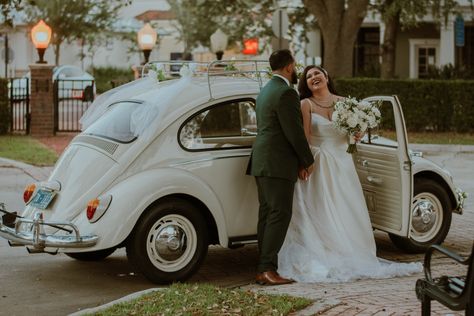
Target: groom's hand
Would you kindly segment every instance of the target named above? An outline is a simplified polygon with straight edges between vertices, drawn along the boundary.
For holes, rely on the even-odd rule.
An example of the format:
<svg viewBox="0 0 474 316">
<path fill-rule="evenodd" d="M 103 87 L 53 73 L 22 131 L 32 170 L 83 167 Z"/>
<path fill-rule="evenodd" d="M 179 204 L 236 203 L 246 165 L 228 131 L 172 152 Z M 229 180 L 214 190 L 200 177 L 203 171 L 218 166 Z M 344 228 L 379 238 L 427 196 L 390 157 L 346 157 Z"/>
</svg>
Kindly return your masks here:
<svg viewBox="0 0 474 316">
<path fill-rule="evenodd" d="M 310 167 L 306 168 L 300 168 L 299 173 L 299 175 L 298 173 L 300 179 L 305 181 L 308 180 L 310 174 L 313 172 L 314 168 L 314 164 L 313 163 Z"/>
<path fill-rule="evenodd" d="M 298 176 L 300 180 L 306 181 L 308 178 L 308 174 L 306 169 L 304 168 L 300 168 L 298 172 Z"/>
</svg>

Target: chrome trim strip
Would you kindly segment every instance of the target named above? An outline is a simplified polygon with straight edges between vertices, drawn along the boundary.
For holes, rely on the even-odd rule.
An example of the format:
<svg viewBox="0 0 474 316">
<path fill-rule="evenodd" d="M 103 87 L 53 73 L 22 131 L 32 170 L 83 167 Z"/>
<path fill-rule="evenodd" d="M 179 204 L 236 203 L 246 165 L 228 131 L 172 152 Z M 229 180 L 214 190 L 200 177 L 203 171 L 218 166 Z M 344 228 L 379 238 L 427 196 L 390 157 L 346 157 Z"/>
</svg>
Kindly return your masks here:
<svg viewBox="0 0 474 316">
<path fill-rule="evenodd" d="M 249 154 L 233 155 L 216 157 L 206 158 L 201 159 L 189 160 L 171 164 L 168 166 L 173 167 L 184 165 L 195 163 L 199 163 L 209 161 L 224 159 L 232 158 L 249 157 L 250 157 L 250 152 Z"/>
</svg>

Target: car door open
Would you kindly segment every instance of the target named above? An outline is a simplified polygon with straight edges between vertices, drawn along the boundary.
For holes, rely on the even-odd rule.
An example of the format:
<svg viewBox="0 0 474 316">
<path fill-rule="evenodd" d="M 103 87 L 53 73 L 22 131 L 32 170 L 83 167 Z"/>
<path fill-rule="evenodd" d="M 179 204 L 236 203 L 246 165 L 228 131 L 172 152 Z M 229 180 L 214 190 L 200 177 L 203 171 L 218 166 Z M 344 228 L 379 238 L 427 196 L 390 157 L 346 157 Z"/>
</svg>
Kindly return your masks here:
<svg viewBox="0 0 474 316">
<path fill-rule="evenodd" d="M 358 151 L 353 157 L 362 186 L 373 228 L 401 236 L 408 237 L 409 230 L 412 189 L 411 163 L 408 150 L 406 130 L 402 111 L 397 96 L 373 96 L 363 100 L 370 102 L 380 102 L 381 121 L 378 127 L 368 131 L 364 138 L 357 146 Z"/>
</svg>

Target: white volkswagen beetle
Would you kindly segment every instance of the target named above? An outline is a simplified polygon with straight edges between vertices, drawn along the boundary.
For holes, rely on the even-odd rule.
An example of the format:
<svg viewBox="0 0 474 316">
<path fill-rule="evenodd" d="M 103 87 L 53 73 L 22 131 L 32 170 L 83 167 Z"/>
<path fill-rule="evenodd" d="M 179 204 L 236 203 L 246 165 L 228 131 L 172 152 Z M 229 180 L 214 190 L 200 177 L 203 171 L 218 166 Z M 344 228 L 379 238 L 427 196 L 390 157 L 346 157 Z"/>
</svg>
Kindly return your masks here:
<svg viewBox="0 0 474 316">
<path fill-rule="evenodd" d="M 83 119 L 85 130 L 74 138 L 61 156 L 47 181 L 29 185 L 23 194 L 27 205 L 21 216 L 6 212 L 0 225 L 0 236 L 8 239 L 11 246 L 26 246 L 29 252 L 64 253 L 77 260 L 100 260 L 111 254 L 116 248 L 126 247 L 128 259 L 148 278 L 157 284 L 187 279 L 196 271 L 207 253 L 208 245 L 215 244 L 230 248 L 256 241 L 258 204 L 255 179 L 244 174 L 256 132 L 255 99 L 265 81 L 266 63 L 242 61 L 222 62 L 194 67 L 180 62 L 182 78 L 160 82 L 156 78 L 168 75 L 168 65 L 174 70 L 177 64 L 160 64 L 145 77 L 105 93 L 98 98 Z M 373 227 L 388 233 L 397 246 L 410 251 L 424 250 L 430 244 L 442 242 L 449 230 L 452 212 L 462 213 L 462 194 L 457 194 L 451 177 L 447 171 L 408 150 L 406 131 L 400 104 L 396 96 L 370 97 L 368 101 L 381 100 L 384 120 L 378 131 L 371 131 L 358 146 L 354 161 L 362 183 Z"/>
</svg>

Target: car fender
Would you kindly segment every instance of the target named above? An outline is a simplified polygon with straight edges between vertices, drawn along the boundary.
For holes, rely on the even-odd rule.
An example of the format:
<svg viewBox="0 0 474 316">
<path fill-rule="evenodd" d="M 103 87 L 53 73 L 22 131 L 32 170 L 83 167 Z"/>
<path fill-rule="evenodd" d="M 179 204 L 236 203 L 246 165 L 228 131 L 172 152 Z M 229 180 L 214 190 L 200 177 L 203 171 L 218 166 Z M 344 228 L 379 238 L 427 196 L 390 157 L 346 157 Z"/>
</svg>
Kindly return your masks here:
<svg viewBox="0 0 474 316">
<path fill-rule="evenodd" d="M 446 170 L 429 160 L 421 157 L 415 156 L 411 157 L 413 163 L 412 166 L 412 172 L 414 179 L 418 176 L 424 176 L 435 180 L 442 181 L 442 185 L 446 188 L 452 202 L 453 210 L 456 210 L 458 203 L 456 189 L 451 174 Z"/>
<path fill-rule="evenodd" d="M 74 222 L 81 232 L 99 236 L 99 242 L 93 248 L 77 249 L 77 251 L 91 251 L 113 247 L 118 245 L 124 241 L 133 229 L 139 218 L 150 205 L 161 198 L 175 194 L 182 194 L 191 196 L 201 201 L 209 210 L 216 222 L 219 240 L 222 246 L 227 246 L 227 231 L 221 204 L 212 189 L 198 178 L 185 170 L 168 168 L 147 170 L 127 178 L 114 185 L 103 193 L 112 195 L 112 201 L 109 208 L 97 222 L 91 223 L 87 220 L 85 211 L 80 213 Z M 68 249 L 67 252 L 75 252 L 75 249 Z"/>
</svg>

